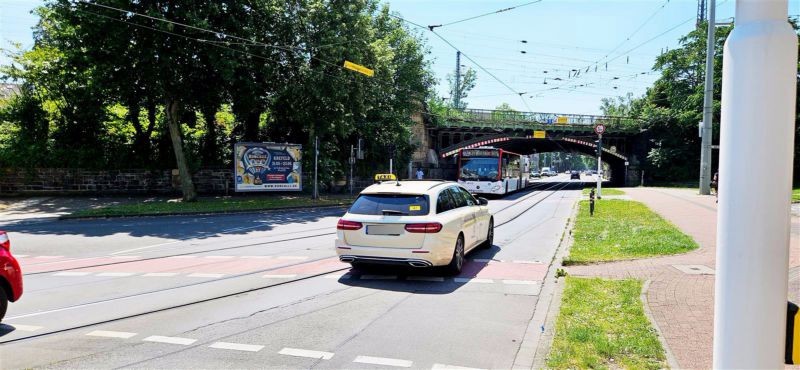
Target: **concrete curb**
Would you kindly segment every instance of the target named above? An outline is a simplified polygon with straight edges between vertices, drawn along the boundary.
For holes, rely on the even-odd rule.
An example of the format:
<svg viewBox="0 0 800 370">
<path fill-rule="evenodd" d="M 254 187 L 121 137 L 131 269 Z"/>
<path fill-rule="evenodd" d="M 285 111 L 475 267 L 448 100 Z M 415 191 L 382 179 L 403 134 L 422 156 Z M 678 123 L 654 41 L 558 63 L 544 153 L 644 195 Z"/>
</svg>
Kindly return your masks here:
<svg viewBox="0 0 800 370">
<path fill-rule="evenodd" d="M 318 209 L 332 209 L 350 207 L 349 202 L 336 205 L 314 206 L 299 206 L 272 208 L 245 210 L 217 211 L 204 212 L 206 211 L 192 212 L 181 212 L 159 213 L 147 213 L 132 215 L 117 215 L 95 216 L 80 216 L 64 215 L 58 216 L 57 220 L 81 220 L 100 219 L 123 218 L 155 217 L 166 216 L 194 216 L 215 215 L 238 214 L 247 214 L 268 213 L 276 211 Z"/>
<path fill-rule="evenodd" d="M 647 279 L 644 283 L 642 290 L 640 294 L 640 299 L 643 305 L 643 308 L 645 315 L 656 331 L 658 338 L 664 349 L 668 366 L 672 369 L 681 369 L 676 359 L 671 351 L 667 341 L 662 332 L 650 309 L 647 297 L 651 280 Z"/>
<path fill-rule="evenodd" d="M 554 335 L 555 321 L 560 308 L 564 285 L 562 281 L 561 285 L 556 277 L 556 270 L 561 267 L 562 262 L 572 242 L 571 230 L 574 225 L 578 202 L 575 202 L 571 216 L 562 234 L 561 240 L 545 277 L 533 315 L 526 329 L 525 335 L 515 358 L 512 369 L 541 369 L 546 368 L 546 361 Z M 541 299 L 546 296 L 550 299 Z"/>
</svg>

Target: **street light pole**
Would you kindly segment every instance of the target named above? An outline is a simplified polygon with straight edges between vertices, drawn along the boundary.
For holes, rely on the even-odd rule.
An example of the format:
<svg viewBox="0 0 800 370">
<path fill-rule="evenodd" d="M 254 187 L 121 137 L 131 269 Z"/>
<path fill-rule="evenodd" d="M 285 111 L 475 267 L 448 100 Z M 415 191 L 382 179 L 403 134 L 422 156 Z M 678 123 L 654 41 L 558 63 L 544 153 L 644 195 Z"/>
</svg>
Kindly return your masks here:
<svg viewBox="0 0 800 370">
<path fill-rule="evenodd" d="M 783 368 L 786 329 L 790 222 L 790 207 L 794 145 L 797 56 L 797 36 L 788 22 L 788 0 L 736 0 L 735 27 L 725 43 L 722 88 L 720 165 L 717 249 L 715 287 L 713 367 L 718 369 L 737 368 Z M 759 168 L 759 173 L 769 173 L 769 180 L 748 173 L 742 168 Z"/>
<path fill-rule="evenodd" d="M 702 132 L 700 177 L 699 184 L 700 194 L 705 195 L 710 195 L 710 188 L 712 160 L 712 128 L 714 72 L 715 36 L 715 0 L 710 0 L 708 6 L 709 11 L 708 21 L 706 66 L 705 73 L 705 83 Z"/>
</svg>

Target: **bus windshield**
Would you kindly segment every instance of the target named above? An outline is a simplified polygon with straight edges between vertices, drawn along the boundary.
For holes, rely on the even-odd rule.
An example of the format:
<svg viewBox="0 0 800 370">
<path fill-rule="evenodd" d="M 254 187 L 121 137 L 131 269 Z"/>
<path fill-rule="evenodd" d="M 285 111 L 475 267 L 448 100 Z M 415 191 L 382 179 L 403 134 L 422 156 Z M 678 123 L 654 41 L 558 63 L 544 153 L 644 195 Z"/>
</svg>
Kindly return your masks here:
<svg viewBox="0 0 800 370">
<path fill-rule="evenodd" d="M 461 161 L 460 179 L 466 181 L 493 181 L 497 180 L 498 172 L 498 158 L 462 158 Z"/>
</svg>

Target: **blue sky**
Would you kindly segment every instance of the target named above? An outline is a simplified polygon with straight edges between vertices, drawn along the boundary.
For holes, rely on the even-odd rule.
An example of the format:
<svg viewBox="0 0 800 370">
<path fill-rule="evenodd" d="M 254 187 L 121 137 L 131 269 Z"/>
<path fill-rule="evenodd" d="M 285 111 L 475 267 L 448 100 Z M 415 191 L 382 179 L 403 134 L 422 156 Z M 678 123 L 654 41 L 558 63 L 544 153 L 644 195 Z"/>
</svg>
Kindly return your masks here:
<svg viewBox="0 0 800 370">
<path fill-rule="evenodd" d="M 544 0 L 521 8 L 435 29 L 439 34 L 473 60 L 462 57 L 461 64 L 477 70 L 477 85 L 467 100 L 469 107 L 491 109 L 505 101 L 518 110 L 542 112 L 591 114 L 599 113 L 600 99 L 630 92 L 640 96 L 658 76 L 651 69 L 654 59 L 662 50 L 676 48 L 679 38 L 694 28 L 697 5 L 696 0 L 650 0 L 628 1 L 592 0 Z M 422 25 L 442 24 L 525 3 L 530 0 L 507 1 L 493 0 L 383 0 L 395 12 L 409 20 Z M 43 2 L 39 0 L 2 0 L 0 7 L 0 45 L 6 49 L 12 40 L 28 48 L 32 45 L 31 27 L 38 21 L 29 11 Z M 422 35 L 427 39 L 434 73 L 439 80 L 438 93 L 444 97 L 448 95 L 446 75 L 454 72 L 456 50 L 425 30 Z M 726 21 L 734 15 L 735 0 L 718 0 L 717 21 Z M 789 0 L 789 14 L 800 15 L 800 0 Z M 577 77 L 568 77 L 573 69 L 582 71 Z M 512 92 L 523 93 L 524 99 Z M 0 64 L 8 60 L 0 56 Z"/>
</svg>

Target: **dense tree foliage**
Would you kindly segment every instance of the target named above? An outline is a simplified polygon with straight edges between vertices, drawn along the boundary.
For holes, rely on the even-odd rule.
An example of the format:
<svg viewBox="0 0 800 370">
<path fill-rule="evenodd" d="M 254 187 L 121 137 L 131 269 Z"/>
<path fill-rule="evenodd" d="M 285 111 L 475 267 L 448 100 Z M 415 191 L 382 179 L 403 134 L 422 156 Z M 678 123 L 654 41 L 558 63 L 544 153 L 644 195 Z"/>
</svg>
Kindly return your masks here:
<svg viewBox="0 0 800 370">
<path fill-rule="evenodd" d="M 19 135 L 0 135 L 0 167 L 19 166 L 106 168 L 180 168 L 185 199 L 194 199 L 190 173 L 201 166 L 229 165 L 232 144 L 237 141 L 267 141 L 303 143 L 308 154 L 315 137 L 320 137 L 320 177 L 325 183 L 341 175 L 349 153 L 349 146 L 360 137 L 367 139 L 367 160 L 360 164 L 365 170 L 384 160 L 385 146 L 391 143 L 409 143 L 411 116 L 427 99 L 434 80 L 424 56 L 427 52 L 421 38 L 389 15 L 388 6 L 380 6 L 376 0 L 296 0 L 224 1 L 100 0 L 82 2 L 51 0 L 37 10 L 41 20 L 35 29 L 33 50 L 6 50 L 13 62 L 0 70 L 6 80 L 22 84 L 21 92 L 0 106 L 0 128 Z M 345 59 L 376 70 L 372 78 L 341 68 Z M 408 144 L 398 145 L 398 160 L 407 160 L 413 148 Z M 305 155 L 306 169 L 310 167 L 311 155 Z"/>
<path fill-rule="evenodd" d="M 699 173 L 700 139 L 698 133 L 698 125 L 703 119 L 703 109 L 707 28 L 703 25 L 680 39 L 680 47 L 664 53 L 656 59 L 654 70 L 662 72 L 660 77 L 643 97 L 635 98 L 630 94 L 616 99 L 603 99 L 601 109 L 607 115 L 638 117 L 649 141 L 649 151 L 643 167 L 651 179 L 658 181 L 692 181 L 697 179 Z M 719 143 L 721 89 L 724 42 L 732 29 L 731 25 L 716 29 L 715 67 L 714 75 L 713 143 Z M 800 174 L 799 162 L 796 159 L 794 172 L 796 180 Z M 714 151 L 713 159 L 714 169 L 718 164 L 718 152 Z M 800 109 L 800 98 L 797 105 Z M 796 137 L 796 145 L 800 145 Z"/>
</svg>

